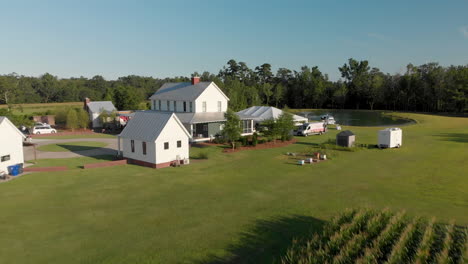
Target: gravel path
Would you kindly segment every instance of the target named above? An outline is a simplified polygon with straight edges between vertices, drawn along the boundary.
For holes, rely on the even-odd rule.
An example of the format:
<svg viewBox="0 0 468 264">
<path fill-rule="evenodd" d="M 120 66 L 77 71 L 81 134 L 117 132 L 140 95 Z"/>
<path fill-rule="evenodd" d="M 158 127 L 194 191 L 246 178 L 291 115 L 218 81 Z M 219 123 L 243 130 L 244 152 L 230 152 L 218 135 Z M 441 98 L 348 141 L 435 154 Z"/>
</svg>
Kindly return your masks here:
<svg viewBox="0 0 468 264">
<path fill-rule="evenodd" d="M 37 143 L 36 148 L 39 146 L 51 144 L 63 143 L 81 141 L 93 141 L 102 142 L 107 144 L 107 146 L 90 150 L 81 151 L 53 152 L 48 152 L 36 150 L 37 159 L 47 159 L 66 158 L 81 157 L 86 156 L 111 155 L 117 155 L 117 138 L 78 138 L 76 139 L 33 139 L 33 143 Z M 32 160 L 34 159 L 34 149 L 31 145 L 23 148 L 24 152 L 24 157 L 25 161 Z"/>
</svg>

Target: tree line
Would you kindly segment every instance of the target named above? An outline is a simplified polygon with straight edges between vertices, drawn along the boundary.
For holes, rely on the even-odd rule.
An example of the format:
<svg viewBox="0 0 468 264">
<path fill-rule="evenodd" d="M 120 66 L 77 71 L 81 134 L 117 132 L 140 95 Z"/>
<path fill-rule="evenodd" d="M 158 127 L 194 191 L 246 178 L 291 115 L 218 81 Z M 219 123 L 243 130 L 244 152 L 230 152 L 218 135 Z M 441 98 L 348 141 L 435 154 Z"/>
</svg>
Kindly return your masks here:
<svg viewBox="0 0 468 264">
<path fill-rule="evenodd" d="M 468 65 L 443 67 L 436 63 L 429 63 L 418 66 L 408 64 L 403 74 L 394 74 L 384 73 L 375 67 L 371 67 L 367 60 L 359 61 L 351 58 L 339 69 L 342 78 L 334 82 L 316 66 L 304 66 L 298 71 L 280 67 L 274 74 L 270 64 L 266 63 L 250 69 L 245 62 L 238 62 L 232 59 L 217 73 L 204 72 L 200 74 L 196 71 L 192 75 L 199 75 L 202 81 L 213 81 L 230 97 L 230 107 L 234 110 L 240 110 L 253 105 L 269 105 L 278 107 L 305 108 L 358 109 L 372 109 L 433 112 L 466 112 L 468 107 Z M 176 82 L 189 81 L 189 77 L 164 78 L 164 79 L 131 75 L 113 80 L 107 80 L 98 75 L 91 78 L 59 78 L 48 73 L 38 77 L 23 76 L 13 73 L 6 75 L 0 75 L 0 104 L 44 103 L 80 101 L 87 97 L 93 100 L 112 100 L 119 110 L 136 109 L 145 109 L 141 104 L 165 82 Z"/>
</svg>

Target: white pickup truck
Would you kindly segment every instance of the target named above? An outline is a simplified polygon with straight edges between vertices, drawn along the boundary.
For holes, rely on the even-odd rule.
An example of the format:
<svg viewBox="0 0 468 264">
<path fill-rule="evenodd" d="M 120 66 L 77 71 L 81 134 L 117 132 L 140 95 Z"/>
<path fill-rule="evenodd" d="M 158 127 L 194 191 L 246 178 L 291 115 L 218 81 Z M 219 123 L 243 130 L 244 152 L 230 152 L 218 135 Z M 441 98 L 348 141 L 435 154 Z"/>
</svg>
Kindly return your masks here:
<svg viewBox="0 0 468 264">
<path fill-rule="evenodd" d="M 322 122 L 315 122 L 313 123 L 305 123 L 298 128 L 298 129 L 294 131 L 296 136 L 305 136 L 317 134 L 321 134 L 320 135 L 326 132 L 327 131 L 327 127 L 326 123 Z"/>
</svg>

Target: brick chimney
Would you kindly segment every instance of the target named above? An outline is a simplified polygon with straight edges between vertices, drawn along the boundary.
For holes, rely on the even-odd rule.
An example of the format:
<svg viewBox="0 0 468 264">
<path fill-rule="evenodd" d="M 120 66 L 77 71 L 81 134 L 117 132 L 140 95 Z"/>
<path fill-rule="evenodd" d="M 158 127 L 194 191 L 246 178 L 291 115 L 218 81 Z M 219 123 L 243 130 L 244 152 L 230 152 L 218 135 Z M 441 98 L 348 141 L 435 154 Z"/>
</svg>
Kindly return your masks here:
<svg viewBox="0 0 468 264">
<path fill-rule="evenodd" d="M 191 80 L 192 85 L 198 84 L 200 81 L 200 77 L 194 76 L 196 77 L 192 77 Z"/>
<path fill-rule="evenodd" d="M 91 101 L 87 96 L 84 100 L 84 106 L 83 106 L 86 111 L 88 109 L 87 104 L 91 102 Z"/>
</svg>

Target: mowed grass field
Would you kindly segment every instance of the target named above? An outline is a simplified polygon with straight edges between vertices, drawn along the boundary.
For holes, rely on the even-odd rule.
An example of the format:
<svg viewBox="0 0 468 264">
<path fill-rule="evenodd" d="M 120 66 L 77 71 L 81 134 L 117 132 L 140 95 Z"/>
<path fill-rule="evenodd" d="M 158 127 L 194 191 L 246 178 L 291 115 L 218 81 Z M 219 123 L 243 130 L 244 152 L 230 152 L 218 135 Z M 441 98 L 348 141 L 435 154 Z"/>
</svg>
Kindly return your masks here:
<svg viewBox="0 0 468 264">
<path fill-rule="evenodd" d="M 224 154 L 219 147 L 191 148 L 191 156 L 197 157 L 200 152 L 208 152 L 209 160 L 195 160 L 188 166 L 156 170 L 132 165 L 85 170 L 80 169 L 58 172 L 30 174 L 0 185 L 0 263 L 270 263 L 284 254 L 293 237 L 303 236 L 310 231 L 317 231 L 323 223 L 347 207 L 367 207 L 381 209 L 387 207 L 391 210 L 406 210 L 409 215 L 428 217 L 434 216 L 443 223 L 453 219 L 460 225 L 468 225 L 468 119 L 462 118 L 400 113 L 397 115 L 418 120 L 417 124 L 403 127 L 403 147 L 399 149 L 367 149 L 355 152 L 334 151 L 329 154 L 330 160 L 315 165 L 298 166 L 286 152 L 305 152 L 318 143 L 335 138 L 337 131 L 333 130 L 322 136 L 298 137 L 298 143 L 286 147 Z M 376 144 L 378 127 L 343 127 L 355 132 L 358 143 Z"/>
<path fill-rule="evenodd" d="M 53 111 L 66 107 L 78 107 L 78 108 L 83 106 L 83 102 L 65 102 L 63 103 L 48 103 L 26 104 L 13 104 L 12 106 L 13 110 L 12 110 L 14 114 L 31 114 L 37 112 L 44 112 L 49 111 L 47 110 Z M 8 108 L 8 105 L 0 104 L 0 108 Z"/>
</svg>

